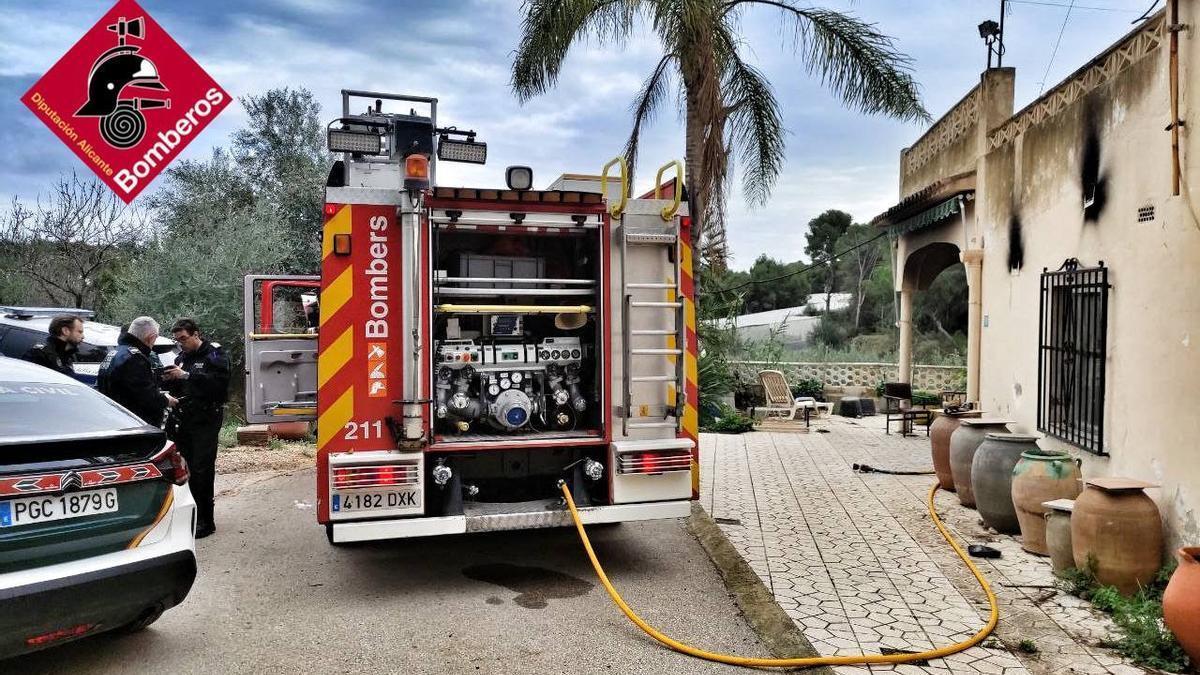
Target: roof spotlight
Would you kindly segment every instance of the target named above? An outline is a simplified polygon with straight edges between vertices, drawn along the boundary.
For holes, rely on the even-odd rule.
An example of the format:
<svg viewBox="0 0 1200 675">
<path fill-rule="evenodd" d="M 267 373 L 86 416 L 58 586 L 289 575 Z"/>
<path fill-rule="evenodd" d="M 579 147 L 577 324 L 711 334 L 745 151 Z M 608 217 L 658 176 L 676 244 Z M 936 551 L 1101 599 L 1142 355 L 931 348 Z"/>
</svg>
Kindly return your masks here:
<svg viewBox="0 0 1200 675">
<path fill-rule="evenodd" d="M 460 131 L 451 127 L 437 130 L 439 135 L 437 154 L 439 160 L 468 163 L 485 164 L 487 156 L 487 147 L 486 143 L 475 141 L 475 131 Z M 457 136 L 462 138 L 453 138 Z"/>
</svg>

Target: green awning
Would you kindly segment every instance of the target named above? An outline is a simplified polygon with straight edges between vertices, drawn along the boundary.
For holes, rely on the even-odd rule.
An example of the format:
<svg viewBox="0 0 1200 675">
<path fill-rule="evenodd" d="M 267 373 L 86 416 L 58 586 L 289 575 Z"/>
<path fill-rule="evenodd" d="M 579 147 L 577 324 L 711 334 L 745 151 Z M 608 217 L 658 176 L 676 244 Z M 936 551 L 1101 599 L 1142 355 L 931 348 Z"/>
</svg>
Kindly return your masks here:
<svg viewBox="0 0 1200 675">
<path fill-rule="evenodd" d="M 956 214 L 960 211 L 960 197 L 957 195 L 889 227 L 892 236 L 897 236 L 931 226 Z"/>
</svg>

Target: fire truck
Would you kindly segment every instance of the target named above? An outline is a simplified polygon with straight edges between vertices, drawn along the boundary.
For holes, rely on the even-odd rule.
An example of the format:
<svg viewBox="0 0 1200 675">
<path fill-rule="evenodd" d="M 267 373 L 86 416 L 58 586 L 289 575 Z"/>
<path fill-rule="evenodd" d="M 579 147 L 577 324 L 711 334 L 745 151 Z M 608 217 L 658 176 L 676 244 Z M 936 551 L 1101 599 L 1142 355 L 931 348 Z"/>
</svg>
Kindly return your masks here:
<svg viewBox="0 0 1200 675">
<path fill-rule="evenodd" d="M 250 276 L 245 279 L 246 414 L 250 423 L 316 422 L 316 513 L 331 543 L 571 525 L 559 485 L 567 484 L 586 524 L 684 517 L 698 495 L 696 345 L 690 229 L 680 163 L 659 168 L 653 193 L 630 199 L 627 168 L 620 157 L 603 166 L 598 192 L 590 178 L 566 175 L 548 190 L 534 190 L 531 168 L 508 166 L 503 188 L 448 187 L 436 183 L 437 161 L 486 163 L 487 146 L 471 131 L 438 126 L 436 98 L 343 90 L 341 116 L 326 129 L 329 151 L 339 154 L 326 185 L 319 276 Z"/>
</svg>

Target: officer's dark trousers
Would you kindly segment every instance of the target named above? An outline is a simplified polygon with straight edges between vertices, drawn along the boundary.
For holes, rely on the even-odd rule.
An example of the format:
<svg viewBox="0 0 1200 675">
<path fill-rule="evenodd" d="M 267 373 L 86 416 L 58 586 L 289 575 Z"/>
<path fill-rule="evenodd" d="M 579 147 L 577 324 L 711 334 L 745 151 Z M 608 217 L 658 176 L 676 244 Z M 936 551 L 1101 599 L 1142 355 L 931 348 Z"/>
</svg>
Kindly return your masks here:
<svg viewBox="0 0 1200 675">
<path fill-rule="evenodd" d="M 221 426 L 221 416 L 204 422 L 182 425 L 176 434 L 176 444 L 188 464 L 190 472 L 189 486 L 197 507 L 197 528 L 213 524 L 215 467 L 219 433 Z"/>
</svg>

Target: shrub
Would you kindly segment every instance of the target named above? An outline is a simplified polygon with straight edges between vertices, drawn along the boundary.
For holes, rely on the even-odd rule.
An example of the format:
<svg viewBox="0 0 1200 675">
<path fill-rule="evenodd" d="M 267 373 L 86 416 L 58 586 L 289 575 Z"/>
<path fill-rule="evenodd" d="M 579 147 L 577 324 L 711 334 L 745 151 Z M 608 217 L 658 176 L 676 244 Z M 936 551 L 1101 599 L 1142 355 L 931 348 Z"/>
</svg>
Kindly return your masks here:
<svg viewBox="0 0 1200 675">
<path fill-rule="evenodd" d="M 824 401 L 824 386 L 822 381 L 814 378 L 803 379 L 791 387 L 791 392 L 793 397 L 811 397 L 818 401 Z"/>
<path fill-rule="evenodd" d="M 705 432 L 739 434 L 753 430 L 754 423 L 752 419 L 725 405 L 721 405 L 720 415 L 714 418 L 710 424 L 703 428 Z"/>
</svg>

